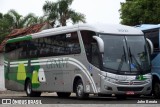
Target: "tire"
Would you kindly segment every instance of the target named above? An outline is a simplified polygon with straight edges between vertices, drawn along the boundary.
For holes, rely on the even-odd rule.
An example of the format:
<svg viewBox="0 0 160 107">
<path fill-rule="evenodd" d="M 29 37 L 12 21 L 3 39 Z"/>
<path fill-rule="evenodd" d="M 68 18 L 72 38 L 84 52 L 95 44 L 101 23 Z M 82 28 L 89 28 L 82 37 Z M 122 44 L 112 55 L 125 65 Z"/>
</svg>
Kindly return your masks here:
<svg viewBox="0 0 160 107">
<path fill-rule="evenodd" d="M 69 92 L 57 92 L 58 97 L 63 98 L 67 98 L 72 94 Z"/>
<path fill-rule="evenodd" d="M 157 82 L 153 84 L 153 94 L 155 98 L 160 99 L 160 83 L 158 82 Z"/>
<path fill-rule="evenodd" d="M 84 88 L 82 80 L 78 80 L 76 84 L 76 97 L 79 99 L 85 99 L 89 97 L 89 94 L 84 92 Z"/>
<path fill-rule="evenodd" d="M 32 91 L 32 85 L 30 80 L 27 80 L 25 87 L 25 90 L 28 97 L 39 97 L 41 94 L 41 92 L 36 92 Z"/>
</svg>

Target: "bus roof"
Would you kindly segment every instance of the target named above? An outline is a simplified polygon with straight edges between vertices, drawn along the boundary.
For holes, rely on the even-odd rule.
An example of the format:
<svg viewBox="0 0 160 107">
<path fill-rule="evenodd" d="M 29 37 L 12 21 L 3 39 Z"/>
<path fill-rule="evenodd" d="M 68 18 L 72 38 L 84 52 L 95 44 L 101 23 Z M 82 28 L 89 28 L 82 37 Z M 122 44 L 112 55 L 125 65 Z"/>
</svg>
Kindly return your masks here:
<svg viewBox="0 0 160 107">
<path fill-rule="evenodd" d="M 32 36 L 31 35 L 27 35 L 25 36 L 19 37 L 7 40 L 7 43 L 12 43 L 21 41 L 26 40 L 31 40 L 32 38 Z"/>
<path fill-rule="evenodd" d="M 70 32 L 76 31 L 79 30 L 87 30 L 96 32 L 101 33 L 112 34 L 133 35 L 141 35 L 143 34 L 141 30 L 140 32 L 140 30 L 133 27 L 122 25 L 117 25 L 101 24 L 76 24 L 78 25 L 68 26 L 62 27 L 49 29 L 41 31 L 41 32 L 33 34 L 33 38 L 37 38 L 45 36 L 49 36 L 59 34 Z"/>
<path fill-rule="evenodd" d="M 142 31 L 133 27 L 122 25 L 118 25 L 102 24 L 78 24 L 71 26 L 67 26 L 55 28 L 53 28 L 45 30 L 42 31 L 37 33 L 31 34 L 31 36 L 27 36 L 27 38 L 25 36 L 12 39 L 10 39 L 6 42 L 9 43 L 27 39 L 45 37 L 46 36 L 50 36 L 60 34 L 72 32 L 82 30 L 87 30 L 96 32 L 101 33 L 112 34 L 129 35 L 143 35 Z"/>
</svg>

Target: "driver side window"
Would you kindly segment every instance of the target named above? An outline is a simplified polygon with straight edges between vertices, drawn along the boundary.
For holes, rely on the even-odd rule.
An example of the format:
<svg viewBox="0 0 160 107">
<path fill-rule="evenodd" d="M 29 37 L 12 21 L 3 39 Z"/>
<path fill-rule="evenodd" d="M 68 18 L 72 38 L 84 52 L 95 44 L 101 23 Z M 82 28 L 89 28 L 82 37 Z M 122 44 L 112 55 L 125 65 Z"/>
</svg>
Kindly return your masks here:
<svg viewBox="0 0 160 107">
<path fill-rule="evenodd" d="M 91 31 L 81 31 L 82 38 L 85 49 L 86 54 L 87 58 L 87 59 L 90 63 L 96 67 L 100 68 L 100 61 L 99 52 L 98 45 L 95 39 L 93 39 L 93 36 L 97 34 L 96 33 Z"/>
</svg>

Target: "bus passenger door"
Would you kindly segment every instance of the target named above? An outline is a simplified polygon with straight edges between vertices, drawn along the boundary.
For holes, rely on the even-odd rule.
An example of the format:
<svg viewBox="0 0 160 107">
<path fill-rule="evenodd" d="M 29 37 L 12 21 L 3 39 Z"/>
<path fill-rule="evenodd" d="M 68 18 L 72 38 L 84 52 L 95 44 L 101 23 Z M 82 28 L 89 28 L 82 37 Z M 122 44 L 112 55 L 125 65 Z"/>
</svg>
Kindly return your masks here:
<svg viewBox="0 0 160 107">
<path fill-rule="evenodd" d="M 96 88 L 97 93 L 100 89 L 100 82 L 101 84 L 100 79 L 100 75 L 99 77 L 100 69 L 100 56 L 99 52 L 98 45 L 96 42 L 92 42 L 91 45 L 91 50 L 92 48 L 91 53 L 91 64 L 93 64 L 89 66 L 89 70 L 92 77 L 95 85 L 96 87 Z"/>
<path fill-rule="evenodd" d="M 99 77 L 100 69 L 100 59 L 101 61 L 98 47 L 98 45 L 97 41 L 92 37 L 95 35 L 96 35 L 96 33 L 91 31 L 81 31 L 81 34 L 85 50 L 87 59 L 89 63 L 88 63 L 85 65 L 88 70 L 89 73 L 93 80 L 90 84 L 94 84 L 92 85 L 87 84 L 85 87 L 86 87 L 86 92 L 90 93 L 91 92 L 97 93 L 98 91 L 99 89 L 100 91 L 100 75 Z M 91 87 L 93 88 L 94 87 L 93 91 L 92 89 L 91 91 Z"/>
</svg>

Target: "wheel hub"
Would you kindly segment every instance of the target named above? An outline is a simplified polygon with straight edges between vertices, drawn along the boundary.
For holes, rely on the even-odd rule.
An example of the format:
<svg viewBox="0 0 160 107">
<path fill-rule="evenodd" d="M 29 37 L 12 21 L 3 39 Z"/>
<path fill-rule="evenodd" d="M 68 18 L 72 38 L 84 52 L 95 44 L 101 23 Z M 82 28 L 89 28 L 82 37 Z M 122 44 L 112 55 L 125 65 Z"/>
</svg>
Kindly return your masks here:
<svg viewBox="0 0 160 107">
<path fill-rule="evenodd" d="M 27 87 L 27 93 L 30 94 L 31 92 L 31 84 L 28 84 Z"/>
<path fill-rule="evenodd" d="M 81 84 L 79 84 L 77 88 L 78 95 L 81 96 L 82 96 L 83 92 L 83 85 Z"/>
</svg>

